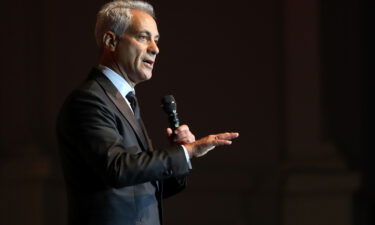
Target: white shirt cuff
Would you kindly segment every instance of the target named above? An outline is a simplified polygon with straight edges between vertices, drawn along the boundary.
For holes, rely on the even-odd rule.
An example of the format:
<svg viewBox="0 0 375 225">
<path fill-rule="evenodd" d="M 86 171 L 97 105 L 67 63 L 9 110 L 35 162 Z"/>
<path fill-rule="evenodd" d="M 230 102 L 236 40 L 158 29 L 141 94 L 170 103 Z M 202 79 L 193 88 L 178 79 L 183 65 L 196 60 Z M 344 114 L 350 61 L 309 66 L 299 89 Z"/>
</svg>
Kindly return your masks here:
<svg viewBox="0 0 375 225">
<path fill-rule="evenodd" d="M 189 155 L 187 150 L 185 146 L 183 145 L 181 145 L 184 151 L 185 155 L 188 165 L 189 169 L 192 169 L 192 167 Z"/>
</svg>

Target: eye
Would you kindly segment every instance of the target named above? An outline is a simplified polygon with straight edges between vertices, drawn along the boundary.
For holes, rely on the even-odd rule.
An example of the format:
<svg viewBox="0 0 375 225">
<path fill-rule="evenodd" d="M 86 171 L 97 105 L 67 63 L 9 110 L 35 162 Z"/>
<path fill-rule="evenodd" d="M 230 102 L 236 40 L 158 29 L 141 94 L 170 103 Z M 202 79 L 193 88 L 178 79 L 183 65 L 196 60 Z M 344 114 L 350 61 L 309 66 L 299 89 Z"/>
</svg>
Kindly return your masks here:
<svg viewBox="0 0 375 225">
<path fill-rule="evenodd" d="M 138 38 L 140 41 L 147 41 L 148 40 L 148 36 L 144 35 L 139 35 Z"/>
</svg>

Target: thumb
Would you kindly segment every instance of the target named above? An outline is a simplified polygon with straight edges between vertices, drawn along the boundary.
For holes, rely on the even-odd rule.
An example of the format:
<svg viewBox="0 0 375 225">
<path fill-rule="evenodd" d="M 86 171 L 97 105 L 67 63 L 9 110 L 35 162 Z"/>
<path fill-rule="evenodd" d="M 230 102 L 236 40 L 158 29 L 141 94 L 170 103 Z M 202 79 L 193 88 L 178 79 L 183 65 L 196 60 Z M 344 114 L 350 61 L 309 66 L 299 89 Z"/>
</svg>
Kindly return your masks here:
<svg viewBox="0 0 375 225">
<path fill-rule="evenodd" d="M 173 132 L 171 128 L 167 128 L 166 131 L 168 136 L 170 136 L 174 133 Z"/>
</svg>

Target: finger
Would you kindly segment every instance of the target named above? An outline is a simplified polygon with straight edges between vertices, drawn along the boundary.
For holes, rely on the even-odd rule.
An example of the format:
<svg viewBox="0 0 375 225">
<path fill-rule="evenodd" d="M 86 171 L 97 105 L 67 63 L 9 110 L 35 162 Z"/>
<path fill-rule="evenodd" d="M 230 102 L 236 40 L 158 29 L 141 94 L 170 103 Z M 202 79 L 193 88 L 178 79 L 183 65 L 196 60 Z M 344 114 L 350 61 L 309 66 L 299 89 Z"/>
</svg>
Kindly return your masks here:
<svg viewBox="0 0 375 225">
<path fill-rule="evenodd" d="M 183 142 L 190 143 L 195 142 L 195 136 L 191 134 L 189 134 L 189 135 L 182 139 L 180 140 Z"/>
<path fill-rule="evenodd" d="M 190 137 L 186 137 L 188 138 L 185 138 L 175 141 L 176 143 L 181 144 L 186 144 L 193 143 L 195 140 Z"/>
<path fill-rule="evenodd" d="M 184 131 L 181 131 L 175 135 L 175 140 L 179 140 L 180 139 L 185 138 L 192 135 L 190 131 L 186 130 L 182 130 Z"/>
<path fill-rule="evenodd" d="M 238 137 L 239 135 L 239 133 L 235 132 L 229 132 L 225 133 L 217 134 L 215 138 L 219 139 L 230 140 L 231 140 Z"/>
<path fill-rule="evenodd" d="M 195 140 L 195 136 L 190 133 L 184 133 L 186 134 L 182 134 L 176 135 L 176 138 L 175 136 L 174 141 L 180 141 L 184 139 L 190 139 L 188 140 L 194 142 Z"/>
<path fill-rule="evenodd" d="M 188 126 L 184 124 L 185 125 L 182 125 L 177 128 L 176 129 L 174 132 L 175 134 L 179 134 L 181 132 L 185 131 L 189 131 L 189 127 Z"/>
<path fill-rule="evenodd" d="M 174 133 L 173 132 L 171 128 L 167 128 L 166 131 L 168 136 L 170 136 Z"/>
<path fill-rule="evenodd" d="M 173 139 L 175 142 L 180 141 L 183 139 L 187 138 L 189 136 L 184 135 L 180 135 L 178 136 L 177 136 Z"/>
<path fill-rule="evenodd" d="M 231 145 L 232 143 L 233 142 L 229 140 L 225 140 L 224 139 L 220 140 L 215 140 L 215 142 L 213 144 L 216 146 Z"/>
</svg>

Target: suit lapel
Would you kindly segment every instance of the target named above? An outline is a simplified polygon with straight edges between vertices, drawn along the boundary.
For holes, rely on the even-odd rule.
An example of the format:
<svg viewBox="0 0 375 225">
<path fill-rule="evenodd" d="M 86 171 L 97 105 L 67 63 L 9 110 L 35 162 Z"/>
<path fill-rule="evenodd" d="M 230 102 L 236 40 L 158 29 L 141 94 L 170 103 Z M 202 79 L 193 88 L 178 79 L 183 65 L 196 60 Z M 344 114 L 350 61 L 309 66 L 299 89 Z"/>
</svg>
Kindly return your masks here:
<svg viewBox="0 0 375 225">
<path fill-rule="evenodd" d="M 144 134 L 146 138 L 148 146 L 150 151 L 154 151 L 153 146 L 151 142 L 151 139 L 150 139 L 147 131 L 142 119 L 140 118 L 139 122 L 142 128 Z"/>
<path fill-rule="evenodd" d="M 107 77 L 100 72 L 99 70 L 95 69 L 93 69 L 92 73 L 96 73 L 95 79 L 105 91 L 107 95 L 115 105 L 131 126 L 136 134 L 142 145 L 143 149 L 148 149 L 148 141 L 146 137 L 144 132 L 142 131 L 143 125 L 143 124 L 138 123 L 132 111 L 129 107 L 125 100 L 120 93 Z"/>
</svg>

